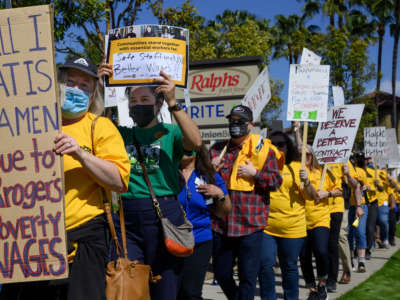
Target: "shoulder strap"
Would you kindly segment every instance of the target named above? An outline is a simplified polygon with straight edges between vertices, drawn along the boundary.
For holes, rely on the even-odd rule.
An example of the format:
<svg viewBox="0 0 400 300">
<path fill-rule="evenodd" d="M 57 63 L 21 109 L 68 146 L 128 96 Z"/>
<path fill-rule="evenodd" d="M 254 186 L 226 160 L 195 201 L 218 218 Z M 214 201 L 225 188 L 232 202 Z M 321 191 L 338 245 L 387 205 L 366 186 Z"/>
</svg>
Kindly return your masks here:
<svg viewBox="0 0 400 300">
<path fill-rule="evenodd" d="M 133 128 L 133 139 L 134 145 L 137 151 L 138 156 L 138 160 L 142 169 L 144 177 L 145 180 L 150 192 L 151 197 L 153 202 L 153 206 L 155 207 L 157 214 L 159 218 L 162 218 L 162 213 L 160 207 L 160 205 L 156 198 L 156 196 L 151 183 L 148 175 L 147 170 L 144 164 L 144 160 L 139 143 L 138 143 L 135 132 L 135 128 Z"/>
<path fill-rule="evenodd" d="M 104 188 L 102 188 L 103 198 L 103 202 L 105 211 L 112 238 L 115 244 L 117 256 L 121 256 L 121 248 L 117 236 L 114 224 L 112 217 L 110 204 L 107 200 L 106 194 Z M 120 218 L 121 231 L 123 246 L 123 254 L 126 259 L 128 256 L 126 238 L 126 233 L 124 215 L 122 200 L 118 194 L 120 210 L 119 208 Z M 96 116 L 91 125 L 91 136 L 92 150 L 92 154 L 95 155 L 94 138 L 95 125 L 100 116 Z"/>
</svg>

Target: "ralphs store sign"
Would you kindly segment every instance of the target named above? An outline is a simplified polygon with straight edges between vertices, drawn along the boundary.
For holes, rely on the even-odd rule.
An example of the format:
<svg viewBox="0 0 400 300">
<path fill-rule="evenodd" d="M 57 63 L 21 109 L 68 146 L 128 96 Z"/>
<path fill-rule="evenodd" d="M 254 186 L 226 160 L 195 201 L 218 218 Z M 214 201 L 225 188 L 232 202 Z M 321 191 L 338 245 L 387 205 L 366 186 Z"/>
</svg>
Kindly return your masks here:
<svg viewBox="0 0 400 300">
<path fill-rule="evenodd" d="M 210 140 L 229 139 L 227 132 L 228 123 L 226 118 L 233 106 L 240 104 L 244 96 L 256 79 L 259 73 L 259 66 L 262 62 L 262 57 L 244 57 L 242 58 L 222 59 L 191 62 L 188 81 L 188 86 L 191 102 L 191 106 L 185 109 L 190 117 L 194 120 L 199 127 L 204 140 Z M 177 99 L 184 101 L 183 89 L 176 89 Z"/>
</svg>

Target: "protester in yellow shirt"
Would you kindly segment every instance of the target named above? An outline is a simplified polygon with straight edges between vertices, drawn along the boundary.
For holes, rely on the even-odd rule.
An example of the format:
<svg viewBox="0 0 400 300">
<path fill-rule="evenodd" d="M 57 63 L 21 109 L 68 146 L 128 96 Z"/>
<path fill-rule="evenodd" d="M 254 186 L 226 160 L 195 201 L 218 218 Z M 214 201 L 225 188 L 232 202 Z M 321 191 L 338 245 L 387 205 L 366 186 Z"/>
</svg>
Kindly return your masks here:
<svg viewBox="0 0 400 300">
<path fill-rule="evenodd" d="M 275 279 L 273 267 L 276 262 L 276 256 L 279 256 L 279 262 L 282 273 L 282 283 L 285 299 L 298 299 L 299 295 L 298 281 L 299 281 L 297 261 L 306 235 L 305 204 L 303 195 L 300 191 L 300 171 L 301 165 L 299 161 L 299 154 L 297 149 L 291 139 L 283 132 L 278 131 L 273 133 L 270 137 L 272 144 L 276 146 L 284 155 L 285 161 L 281 174 L 283 181 L 278 191 L 270 192 L 270 209 L 267 226 L 265 227 L 262 245 L 261 263 L 259 272 L 260 290 L 260 295 L 262 299 L 276 299 L 275 284 Z M 310 184 L 302 192 L 309 193 L 316 195 L 316 192 Z"/>
<path fill-rule="evenodd" d="M 363 169 L 366 173 L 366 185 L 369 187 L 366 191 L 365 197 L 367 202 L 368 208 L 367 227 L 366 232 L 367 242 L 367 246 L 365 258 L 368 260 L 371 258 L 371 249 L 373 245 L 375 238 L 375 234 L 378 215 L 378 201 L 377 196 L 379 189 L 383 191 L 383 188 L 375 178 L 375 170 L 373 165 L 367 165 L 367 159 L 362 156 L 358 156 L 358 166 Z"/>
<path fill-rule="evenodd" d="M 389 203 L 390 207 L 389 214 L 389 241 L 390 245 L 395 246 L 395 238 L 396 226 L 397 220 L 396 211 L 398 211 L 398 204 L 397 204 L 399 187 L 398 182 L 392 177 L 390 176 L 388 177 L 389 181 L 389 187 L 388 191 L 389 197 Z"/>
<path fill-rule="evenodd" d="M 380 233 L 380 243 L 379 247 L 384 248 L 389 248 L 388 234 L 389 228 L 389 192 L 388 194 L 389 188 L 389 184 L 388 180 L 387 173 L 384 169 L 377 169 L 377 188 L 378 210 L 378 215 L 377 224 L 379 225 Z"/>
<path fill-rule="evenodd" d="M 129 178 L 130 164 L 122 139 L 118 131 L 111 121 L 103 117 L 99 117 L 94 128 L 92 126 L 97 114 L 101 114 L 103 109 L 100 97 L 97 72 L 97 67 L 88 59 L 76 57 L 70 57 L 60 69 L 59 77 L 62 107 L 62 132 L 55 137 L 54 152 L 64 157 L 65 199 L 65 218 L 67 233 L 67 247 L 68 253 L 75 253 L 75 258 L 69 267 L 69 277 L 66 281 L 30 283 L 22 284 L 20 289 L 14 290 L 9 295 L 7 284 L 3 288 L 2 293 L 7 295 L 4 299 L 60 299 L 60 294 L 64 299 L 85 300 L 105 300 L 105 267 L 109 254 L 109 230 L 104 211 L 103 202 L 107 201 L 104 197 L 104 190 L 110 191 L 123 192 L 127 190 Z"/>
<path fill-rule="evenodd" d="M 353 256 L 354 244 L 354 237 L 356 241 L 356 246 L 358 257 L 358 272 L 365 272 L 365 250 L 367 246 L 366 233 L 366 226 L 368 215 L 368 207 L 365 200 L 365 196 L 367 192 L 371 188 L 368 184 L 367 179 L 367 175 L 366 171 L 362 168 L 355 166 L 355 171 L 357 175 L 357 179 L 359 183 L 361 195 L 354 193 L 350 200 L 349 217 L 348 216 L 349 226 L 349 234 L 348 238 L 350 246 L 350 249 Z M 358 161 L 365 161 L 364 153 L 356 153 L 353 161 L 351 162 L 358 165 Z M 356 218 L 357 217 L 359 221 L 357 227 L 352 226 Z"/>
<path fill-rule="evenodd" d="M 343 216 L 344 208 L 344 199 L 341 193 L 340 195 L 334 196 L 329 197 L 330 225 L 330 231 L 328 245 L 328 257 L 329 263 L 327 284 L 327 288 L 328 292 L 336 292 L 336 284 L 338 276 L 339 266 L 339 238 Z M 327 174 L 333 177 L 339 190 L 342 191 L 342 180 L 344 177 L 343 171 L 342 164 L 328 164 Z"/>
<path fill-rule="evenodd" d="M 337 196 L 341 195 L 341 191 L 332 174 L 326 176 L 320 191 L 319 189 L 322 175 L 322 171 L 316 159 L 311 146 L 307 146 L 306 159 L 306 167 L 309 172 L 308 179 L 304 186 L 312 185 L 317 192 L 317 198 L 304 194 L 305 198 L 307 232 L 307 237 L 301 251 L 300 258 L 302 272 L 306 283 L 306 287 L 310 288 L 310 298 L 315 297 L 319 297 L 319 299 L 327 299 L 326 281 L 328 276 L 328 244 L 329 236 L 330 216 L 328 198 L 331 196 Z M 318 285 L 315 284 L 315 280 L 312 263 L 312 254 L 314 253 L 316 260 Z"/>
</svg>

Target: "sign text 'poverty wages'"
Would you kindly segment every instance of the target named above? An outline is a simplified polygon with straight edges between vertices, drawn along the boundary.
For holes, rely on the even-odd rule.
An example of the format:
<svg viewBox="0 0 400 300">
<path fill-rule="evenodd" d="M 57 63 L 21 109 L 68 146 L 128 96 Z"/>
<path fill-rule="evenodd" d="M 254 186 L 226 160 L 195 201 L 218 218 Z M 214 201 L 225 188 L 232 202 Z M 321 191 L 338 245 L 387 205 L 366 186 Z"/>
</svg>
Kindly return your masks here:
<svg viewBox="0 0 400 300">
<path fill-rule="evenodd" d="M 53 11 L 51 6 L 32 6 L 34 7 L 0 10 L 0 133 L 1 138 L 0 149 L 0 283 L 41 280 L 60 279 L 69 276 L 66 251 L 63 191 L 63 171 L 61 157 L 53 153 L 54 139 L 61 127 L 59 102 L 55 84 L 56 67 L 54 62 L 53 39 Z"/>
</svg>

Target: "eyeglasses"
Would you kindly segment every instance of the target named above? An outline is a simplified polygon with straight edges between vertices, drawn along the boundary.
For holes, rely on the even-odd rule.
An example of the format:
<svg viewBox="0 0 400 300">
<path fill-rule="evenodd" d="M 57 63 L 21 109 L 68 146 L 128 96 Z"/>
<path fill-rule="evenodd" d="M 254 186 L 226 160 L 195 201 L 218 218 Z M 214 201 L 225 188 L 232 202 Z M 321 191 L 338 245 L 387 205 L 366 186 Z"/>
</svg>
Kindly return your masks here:
<svg viewBox="0 0 400 300">
<path fill-rule="evenodd" d="M 286 146 L 286 142 L 284 141 L 281 141 L 277 142 L 273 142 L 273 145 L 279 148 L 285 147 Z"/>
</svg>

